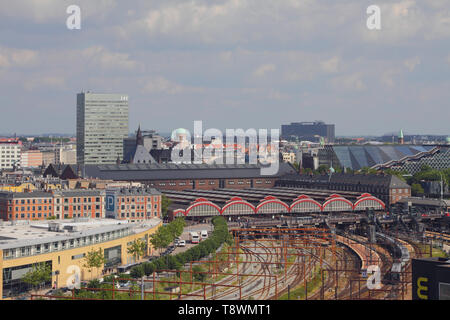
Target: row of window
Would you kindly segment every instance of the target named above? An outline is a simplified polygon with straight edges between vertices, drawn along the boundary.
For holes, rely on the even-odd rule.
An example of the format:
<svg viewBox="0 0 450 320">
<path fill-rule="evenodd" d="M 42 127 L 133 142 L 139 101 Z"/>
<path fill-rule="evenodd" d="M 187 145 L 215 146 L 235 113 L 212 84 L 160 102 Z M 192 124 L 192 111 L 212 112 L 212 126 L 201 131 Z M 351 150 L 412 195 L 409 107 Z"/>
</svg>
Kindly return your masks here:
<svg viewBox="0 0 450 320">
<path fill-rule="evenodd" d="M 121 198 L 117 198 L 117 202 L 118 201 L 120 200 L 122 203 L 127 202 L 125 203 L 143 202 L 145 201 L 145 197 L 125 197 L 121 197 Z M 151 197 L 147 197 L 147 201 L 151 202 Z M 157 197 L 154 197 L 153 200 L 155 202 L 157 201 Z"/>
<path fill-rule="evenodd" d="M 145 208 L 145 206 L 143 205 L 136 205 L 138 206 L 132 205 L 121 205 L 121 210 L 126 210 L 124 209 L 131 210 L 129 209 L 133 210 L 135 209 L 140 210 L 144 210 Z M 152 208 L 151 204 L 148 204 L 147 207 L 147 209 L 151 209 Z M 158 208 L 157 204 L 154 204 L 154 209 L 156 209 Z"/>
<path fill-rule="evenodd" d="M 123 218 L 138 217 L 143 218 L 145 217 L 145 213 L 143 212 L 127 212 L 126 214 L 122 212 L 119 216 Z M 147 218 L 156 217 L 157 217 L 157 212 L 155 212 L 154 211 L 153 216 L 151 212 L 147 212 L 146 214 Z"/>
<path fill-rule="evenodd" d="M 47 211 L 47 206 L 35 206 L 29 207 L 31 206 L 26 207 L 26 210 L 24 206 L 20 207 L 15 207 L 16 211 L 28 211 L 33 210 L 31 211 L 36 211 L 36 207 L 37 209 L 37 211 Z M 52 206 L 48 206 L 48 210 L 52 210 Z M 12 211 L 12 207 L 9 207 L 9 211 Z"/>
<path fill-rule="evenodd" d="M 73 199 L 72 202 L 75 203 L 80 203 L 82 202 L 82 198 L 71 198 Z M 87 198 L 83 198 L 83 202 L 87 202 L 89 203 L 93 202 L 93 198 L 89 198 L 91 197 Z M 69 198 L 64 198 L 64 203 L 69 203 Z M 100 202 L 100 197 L 96 197 L 95 200 L 95 202 Z M 60 203 L 59 198 L 57 198 L 56 201 L 56 203 Z"/>
<path fill-rule="evenodd" d="M 52 199 L 51 198 L 47 199 L 46 198 L 42 199 L 26 199 L 28 200 L 23 199 L 19 200 L 15 200 L 15 203 L 16 205 L 21 204 L 40 204 L 44 203 L 44 204 L 48 203 L 50 204 L 52 203 Z M 8 203 L 9 205 L 13 204 L 13 200 L 9 200 Z"/>
</svg>

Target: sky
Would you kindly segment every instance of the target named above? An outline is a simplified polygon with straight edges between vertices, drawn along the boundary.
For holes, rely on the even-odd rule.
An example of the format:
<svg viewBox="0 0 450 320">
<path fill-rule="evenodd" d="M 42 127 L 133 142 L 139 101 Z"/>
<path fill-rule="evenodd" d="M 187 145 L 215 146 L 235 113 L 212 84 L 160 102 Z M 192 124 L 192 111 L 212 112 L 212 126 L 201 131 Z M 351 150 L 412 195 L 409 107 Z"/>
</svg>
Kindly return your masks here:
<svg viewBox="0 0 450 320">
<path fill-rule="evenodd" d="M 399 1 L 357 0 L 128 0 L 0 0 L 0 133 L 36 134 L 53 132 L 62 133 L 76 133 L 76 93 L 86 90 L 101 93 L 123 93 L 129 95 L 129 128 L 132 133 L 140 123 L 142 128 L 168 132 L 180 127 L 193 128 L 193 120 L 203 120 L 203 129 L 212 128 L 274 129 L 291 122 L 322 120 L 336 125 L 336 136 L 379 135 L 403 129 L 404 133 L 450 135 L 450 0 L 403 0 Z M 68 5 L 78 5 L 81 10 L 81 30 L 69 30 L 66 25 Z M 366 11 L 369 4 L 380 7 L 381 30 L 368 30 L 366 23 L 369 16 Z"/>
</svg>

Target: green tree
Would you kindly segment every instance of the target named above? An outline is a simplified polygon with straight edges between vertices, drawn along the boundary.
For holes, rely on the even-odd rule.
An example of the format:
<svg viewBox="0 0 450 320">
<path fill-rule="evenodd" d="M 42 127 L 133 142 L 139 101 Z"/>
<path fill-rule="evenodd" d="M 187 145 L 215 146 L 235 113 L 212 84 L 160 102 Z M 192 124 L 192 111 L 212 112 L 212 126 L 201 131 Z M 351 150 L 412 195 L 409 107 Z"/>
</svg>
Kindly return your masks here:
<svg viewBox="0 0 450 320">
<path fill-rule="evenodd" d="M 165 218 L 167 215 L 168 209 L 172 201 L 167 196 L 163 194 L 161 198 L 161 213 L 163 218 Z"/>
<path fill-rule="evenodd" d="M 417 183 L 413 183 L 411 187 L 411 192 L 413 196 L 423 195 L 424 194 L 424 190 L 422 186 L 421 185 Z"/>
<path fill-rule="evenodd" d="M 397 177 L 403 181 L 407 182 L 404 176 L 404 175 L 408 174 L 407 173 L 403 171 L 399 171 L 393 170 L 389 168 L 388 169 L 384 169 L 383 172 L 384 174 L 396 176 Z"/>
<path fill-rule="evenodd" d="M 362 167 L 359 171 L 359 173 L 366 174 L 377 174 L 377 170 L 375 169 L 374 169 L 367 167 Z"/>
<path fill-rule="evenodd" d="M 156 268 L 154 264 L 152 263 L 145 263 L 143 264 L 144 268 L 144 272 L 146 276 L 149 276 L 155 272 Z"/>
<path fill-rule="evenodd" d="M 162 227 L 160 227 L 157 232 L 151 235 L 150 240 L 151 245 L 156 249 L 159 249 L 161 253 L 163 248 L 167 247 L 170 243 L 172 241 L 169 233 L 166 228 Z"/>
<path fill-rule="evenodd" d="M 135 261 L 138 261 L 140 257 L 144 256 L 146 253 L 146 242 L 140 239 L 135 239 L 137 240 L 133 241 L 127 249 L 128 254 L 132 254 L 135 259 Z"/>
<path fill-rule="evenodd" d="M 29 284 L 33 289 L 37 291 L 41 285 L 47 283 L 45 282 L 51 281 L 51 266 L 45 263 L 35 263 L 37 264 L 33 264 L 32 269 L 25 274 L 22 279 L 23 282 Z"/>
<path fill-rule="evenodd" d="M 141 263 L 141 265 L 136 266 L 131 269 L 130 272 L 130 276 L 133 278 L 140 278 L 145 275 L 145 272 L 144 267 Z"/>
<path fill-rule="evenodd" d="M 98 269 L 103 266 L 106 260 L 105 259 L 103 251 L 100 247 L 97 251 L 93 249 L 87 253 L 85 257 L 84 258 L 84 262 L 83 267 L 88 269 L 88 270 L 90 274 L 95 267 L 96 270 L 98 274 Z"/>
<path fill-rule="evenodd" d="M 193 276 L 194 274 L 194 279 L 199 282 L 203 282 L 206 278 L 206 273 L 200 273 L 205 271 L 198 265 L 197 265 L 193 267 L 192 266 Z"/>
</svg>

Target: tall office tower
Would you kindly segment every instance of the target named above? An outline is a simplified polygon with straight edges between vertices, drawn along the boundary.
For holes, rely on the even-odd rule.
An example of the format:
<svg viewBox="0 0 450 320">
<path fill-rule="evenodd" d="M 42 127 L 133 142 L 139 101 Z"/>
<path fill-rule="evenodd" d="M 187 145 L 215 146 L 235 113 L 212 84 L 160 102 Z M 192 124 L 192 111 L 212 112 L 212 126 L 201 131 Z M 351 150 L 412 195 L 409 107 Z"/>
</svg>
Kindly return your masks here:
<svg viewBox="0 0 450 320">
<path fill-rule="evenodd" d="M 115 164 L 118 157 L 123 160 L 123 140 L 128 137 L 128 95 L 118 94 L 100 94 L 88 92 L 77 93 L 77 164 L 81 165 L 88 164 Z"/>
</svg>

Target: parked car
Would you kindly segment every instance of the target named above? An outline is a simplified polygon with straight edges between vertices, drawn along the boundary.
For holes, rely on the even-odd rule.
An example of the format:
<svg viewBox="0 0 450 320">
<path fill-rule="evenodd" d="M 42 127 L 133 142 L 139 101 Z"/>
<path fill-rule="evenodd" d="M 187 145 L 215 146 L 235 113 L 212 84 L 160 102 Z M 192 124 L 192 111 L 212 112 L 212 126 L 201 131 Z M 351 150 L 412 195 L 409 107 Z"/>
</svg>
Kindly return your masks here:
<svg viewBox="0 0 450 320">
<path fill-rule="evenodd" d="M 178 244 L 179 247 L 185 247 L 186 245 L 186 241 L 184 240 L 180 240 Z"/>
</svg>

